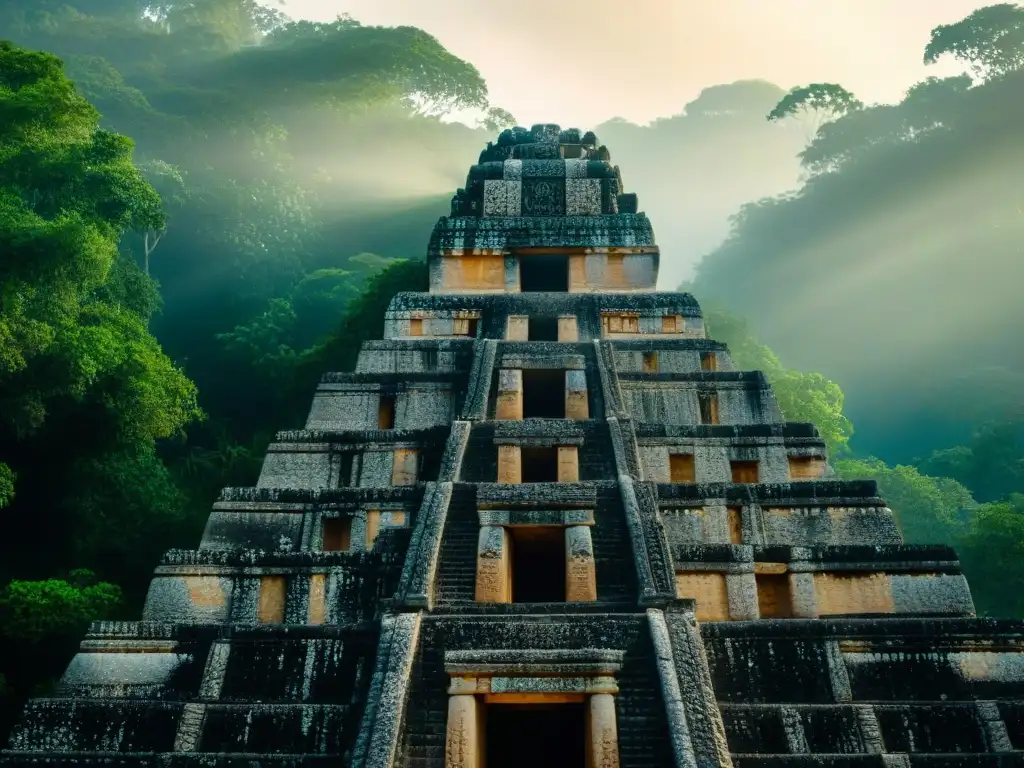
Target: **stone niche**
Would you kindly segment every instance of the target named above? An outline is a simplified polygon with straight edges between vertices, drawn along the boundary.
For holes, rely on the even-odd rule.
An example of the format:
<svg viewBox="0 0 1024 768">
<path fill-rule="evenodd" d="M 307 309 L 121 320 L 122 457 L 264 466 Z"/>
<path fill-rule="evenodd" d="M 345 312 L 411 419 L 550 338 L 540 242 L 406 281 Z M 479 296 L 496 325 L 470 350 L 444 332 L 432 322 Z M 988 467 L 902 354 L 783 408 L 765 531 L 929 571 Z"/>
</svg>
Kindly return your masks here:
<svg viewBox="0 0 1024 768">
<path fill-rule="evenodd" d="M 408 525 L 406 508 L 399 504 L 386 505 L 374 504 L 375 505 L 349 509 L 337 509 L 325 508 L 316 513 L 320 523 L 314 525 L 314 532 L 310 542 L 312 551 L 333 552 L 363 552 L 372 550 L 381 531 L 391 528 L 404 528 Z"/>
<path fill-rule="evenodd" d="M 446 426 L 455 418 L 456 389 L 449 381 L 416 381 L 410 375 L 409 380 L 377 383 L 365 383 L 334 381 L 324 381 L 318 386 L 306 423 L 306 431 L 378 430 L 383 429 L 415 430 Z M 339 374 L 331 378 L 365 376 L 369 374 Z M 396 374 L 378 374 L 383 380 Z M 388 410 L 391 416 L 384 417 Z"/>
<path fill-rule="evenodd" d="M 482 318 L 481 312 L 477 310 L 426 310 L 390 313 L 386 316 L 384 338 L 391 339 L 474 339 L 478 337 Z"/>
<path fill-rule="evenodd" d="M 790 473 L 785 446 L 781 439 L 770 442 L 751 443 L 736 439 L 698 439 L 646 438 L 638 441 L 642 463 L 647 479 L 660 483 L 790 483 Z M 821 465 L 824 472 L 824 460 Z"/>
<path fill-rule="evenodd" d="M 500 439 L 496 439 L 498 460 L 497 483 L 510 484 L 545 482 L 574 483 L 579 482 L 579 469 L 578 444 L 562 444 L 558 439 L 546 440 L 537 439 L 531 440 Z"/>
<path fill-rule="evenodd" d="M 648 374 L 620 373 L 620 385 L 625 406 L 636 423 L 643 425 L 689 426 L 696 425 L 760 425 L 784 422 L 783 416 L 773 393 L 763 376 L 722 372 L 704 374 L 707 378 L 700 383 L 687 374 L 662 374 L 656 379 Z"/>
<path fill-rule="evenodd" d="M 475 598 L 477 602 L 500 603 L 539 603 L 592 602 L 597 599 L 596 568 L 592 535 L 596 497 L 593 487 L 574 494 L 562 483 L 537 483 L 528 485 L 484 486 L 478 492 L 478 510 L 480 526 L 477 549 Z"/>
<path fill-rule="evenodd" d="M 639 336 L 647 338 L 704 338 L 703 324 L 699 322 L 699 318 L 689 318 L 670 310 L 648 310 L 643 312 L 623 310 L 606 310 L 601 312 L 601 337 L 607 339 L 626 339 Z M 650 373 L 649 366 L 645 370 Z"/>
<path fill-rule="evenodd" d="M 509 315 L 506 320 L 505 341 L 542 341 L 575 342 L 579 340 L 578 321 L 576 315 L 560 314 L 530 316 L 526 315 Z"/>
<path fill-rule="evenodd" d="M 497 389 L 495 416 L 496 420 L 520 420 L 533 418 L 589 420 L 589 396 L 585 370 L 549 368 L 500 368 L 497 373 Z"/>
<path fill-rule="evenodd" d="M 584 649 L 572 650 L 540 650 L 528 649 L 451 651 L 445 653 L 445 670 L 449 678 L 445 755 L 445 768 L 487 768 L 500 754 L 504 763 L 528 764 L 530 756 L 540 749 L 560 763 L 598 768 L 616 768 L 620 764 L 615 698 L 619 691 L 616 676 L 621 669 L 624 652 L 616 650 Z"/>
<path fill-rule="evenodd" d="M 951 550 L 900 545 L 885 546 L 785 547 L 760 548 L 744 545 L 703 545 L 692 547 L 673 547 L 678 597 L 695 600 L 697 620 L 708 621 L 890 615 L 947 616 L 972 616 L 975 610 L 967 585 Z"/>
</svg>

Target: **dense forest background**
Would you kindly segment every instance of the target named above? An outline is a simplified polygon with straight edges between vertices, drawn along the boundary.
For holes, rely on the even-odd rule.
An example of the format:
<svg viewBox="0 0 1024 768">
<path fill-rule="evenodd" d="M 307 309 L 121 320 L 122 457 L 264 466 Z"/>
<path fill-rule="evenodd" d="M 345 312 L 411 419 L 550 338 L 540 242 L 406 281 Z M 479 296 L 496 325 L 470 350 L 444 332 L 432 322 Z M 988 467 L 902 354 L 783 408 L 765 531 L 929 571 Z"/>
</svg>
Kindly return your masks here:
<svg viewBox="0 0 1024 768">
<path fill-rule="evenodd" d="M 426 289 L 425 240 L 482 147 L 515 118 L 490 102 L 481 74 L 419 29 L 366 27 L 344 16 L 330 25 L 295 20 L 252 0 L 0 0 L 0 74 L 0 741 L 26 695 L 45 693 L 64 668 L 90 618 L 136 618 L 156 559 L 166 548 L 194 546 L 219 488 L 254 483 L 263 452 L 275 430 L 300 426 L 320 373 L 351 368 L 360 341 L 381 336 L 385 306 L 396 291 Z M 980 612 L 1024 616 L 1024 347 L 1016 337 L 1024 326 L 1018 286 L 1024 274 L 1024 141 L 1024 9 L 998 4 L 934 32 L 925 59 L 958 58 L 966 74 L 919 83 L 899 105 L 863 105 L 835 83 L 790 90 L 760 80 L 711 85 L 677 114 L 641 127 L 618 118 L 594 127 L 657 228 L 667 289 L 683 278 L 707 309 L 710 333 L 729 343 L 739 364 L 768 371 L 788 419 L 817 423 L 829 441 L 841 476 L 877 478 L 910 542 L 948 541 L 960 550 Z M 443 120 L 447 113 L 479 113 L 477 127 Z"/>
</svg>

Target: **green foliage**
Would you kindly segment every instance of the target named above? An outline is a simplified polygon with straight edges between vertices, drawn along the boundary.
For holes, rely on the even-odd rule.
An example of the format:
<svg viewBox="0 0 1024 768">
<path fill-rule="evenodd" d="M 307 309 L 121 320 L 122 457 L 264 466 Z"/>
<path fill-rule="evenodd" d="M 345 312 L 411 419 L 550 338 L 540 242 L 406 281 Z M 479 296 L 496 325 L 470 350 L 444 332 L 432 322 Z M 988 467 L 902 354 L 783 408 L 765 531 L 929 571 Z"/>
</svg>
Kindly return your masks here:
<svg viewBox="0 0 1024 768">
<path fill-rule="evenodd" d="M 794 88 L 785 95 L 766 116 L 769 122 L 790 118 L 796 118 L 806 121 L 810 124 L 810 137 L 814 136 L 824 123 L 849 113 L 861 110 L 864 105 L 853 94 L 840 85 L 832 83 L 815 83 Z"/>
<path fill-rule="evenodd" d="M 163 353 L 146 328 L 144 318 L 116 300 L 126 294 L 128 271 L 116 269 L 118 241 L 129 228 L 161 226 L 160 199 L 132 164 L 132 144 L 127 138 L 98 129 L 98 113 L 76 93 L 55 57 L 0 43 L 0 232 L 0 248 L 6 256 L 0 270 L 0 378 L 3 428 L 11 441 L 26 437 L 43 428 L 51 404 L 63 399 L 97 403 L 107 411 L 121 439 L 149 441 L 174 434 L 199 415 L 194 387 Z M 113 272 L 118 281 L 107 290 Z M 142 301 L 134 309 L 151 309 Z"/>
<path fill-rule="evenodd" d="M 960 543 L 959 553 L 972 586 L 972 592 L 979 615 L 1024 617 L 1024 494 L 1014 494 L 1002 501 L 980 505 L 973 511 L 969 530 Z"/>
<path fill-rule="evenodd" d="M 12 581 L 0 591 L 0 637 L 27 642 L 37 642 L 48 636 L 79 632 L 89 622 L 106 616 L 116 609 L 121 600 L 120 590 L 112 583 L 92 583 L 90 571 L 80 570 L 71 574 L 68 580 L 50 579 L 43 581 Z"/>
<path fill-rule="evenodd" d="M 130 575 L 147 573 L 165 550 L 177 546 L 193 546 L 200 534 L 209 508 L 189 509 L 185 496 L 152 446 L 144 443 L 130 446 L 95 457 L 82 457 L 73 462 L 67 479 L 76 490 L 75 498 L 65 500 L 61 511 L 70 524 L 72 562 L 96 564 L 95 569 L 103 578 L 123 582 L 131 598 L 142 599 L 148 584 L 148 578 L 124 580 Z"/>
<path fill-rule="evenodd" d="M 514 116 L 506 110 L 498 107 L 491 107 L 486 112 L 481 124 L 484 129 L 492 133 L 499 132 L 504 129 L 516 126 L 517 122 Z"/>
<path fill-rule="evenodd" d="M 814 175 L 841 170 L 845 164 L 869 155 L 883 147 L 895 147 L 905 142 L 918 142 L 928 133 L 940 131 L 947 125 L 950 104 L 955 103 L 972 85 L 972 79 L 965 75 L 944 78 L 929 78 L 918 83 L 909 89 L 902 103 L 895 105 L 882 104 L 851 111 L 838 119 L 821 126 L 810 143 L 799 156 L 804 167 Z"/>
<path fill-rule="evenodd" d="M 1016 494 L 1024 493 L 1024 422 L 985 424 L 977 430 L 968 444 L 935 451 L 926 459 L 918 463 L 918 467 L 925 473 L 953 478 L 970 489 L 975 498 L 981 502 L 995 501 Z"/>
<path fill-rule="evenodd" d="M 956 23 L 938 26 L 933 30 L 924 54 L 924 63 L 931 64 L 948 55 L 967 64 L 978 77 L 990 77 L 1003 75 L 1024 65 L 1024 7 L 1016 4 L 1003 3 L 980 8 Z"/>
<path fill-rule="evenodd" d="M 0 639 L 0 657 L 26 659 L 25 666 L 0 665 L 12 693 L 9 707 L 61 673 L 87 617 L 80 595 L 100 597 L 98 585 L 62 587 L 46 578 L 82 564 L 124 590 L 120 611 L 137 616 L 154 564 L 167 547 L 194 546 L 215 495 L 224 485 L 252 485 L 273 430 L 301 423 L 314 384 L 328 361 L 312 364 L 369 276 L 421 247 L 470 155 L 483 144 L 483 132 L 439 119 L 450 108 L 487 110 L 486 87 L 478 72 L 419 29 L 365 27 L 348 18 L 327 24 L 296 23 L 256 0 L 0 0 L 0 29 L 20 45 L 50 51 L 53 55 L 0 44 L 0 249 L 6 257 L 0 265 L 0 507 L 0 583 L 35 584 L 38 604 L 53 605 L 52 626 L 43 626 L 41 610 L 19 622 L 51 634 L 32 646 L 23 634 Z M 210 417 L 202 423 L 195 381 Z M 0 742 L 10 714 L 0 711 Z"/>
<path fill-rule="evenodd" d="M 392 298 L 400 292 L 422 292 L 428 290 L 428 269 L 425 261 L 397 260 L 388 267 L 369 278 L 362 293 L 349 304 L 337 330 L 304 361 L 302 368 L 302 376 L 309 381 L 328 367 L 332 370 L 350 370 L 354 368 L 360 347 L 364 341 L 383 338 L 386 310 Z"/>
<path fill-rule="evenodd" d="M 16 473 L 6 464 L 0 462 L 0 509 L 10 505 L 14 498 L 14 485 L 17 478 Z"/>
<path fill-rule="evenodd" d="M 412 27 L 365 27 L 343 20 L 331 25 L 319 25 L 316 34 L 287 34 L 287 27 L 261 45 L 242 50 L 201 74 L 205 84 L 210 76 L 232 95 L 235 103 L 248 102 L 250 95 L 265 94 L 269 90 L 278 94 L 275 107 L 293 99 L 307 100 L 310 95 L 327 95 L 344 100 L 407 97 L 427 113 L 442 114 L 451 110 L 486 106 L 486 87 L 476 68 L 451 54 L 431 35 Z"/>
<path fill-rule="evenodd" d="M 742 370 L 762 370 L 773 387 L 779 406 L 788 421 L 813 423 L 820 431 L 833 457 L 847 453 L 849 440 L 853 432 L 852 424 L 843 413 L 844 396 L 838 385 L 817 373 L 804 373 L 785 368 L 771 350 L 758 342 L 746 321 L 718 308 L 704 306 L 704 312 L 708 335 L 727 344 L 735 364 Z"/>
<path fill-rule="evenodd" d="M 1016 331 L 1024 321 L 1024 309 L 1014 288 L 1024 279 L 1018 247 L 1024 235 L 1024 203 L 1019 182 L 1024 170 L 1019 127 L 1024 118 L 1024 70 L 1014 70 L 976 85 L 966 76 L 928 79 L 910 89 L 900 103 L 855 110 L 822 127 L 802 156 L 807 174 L 798 190 L 749 203 L 734 217 L 728 237 L 699 263 L 694 284 L 699 295 L 743 311 L 755 324 L 762 339 L 794 368 L 819 370 L 830 379 L 842 382 L 848 413 L 857 426 L 856 450 L 904 464 L 937 448 L 967 440 L 974 425 L 987 421 L 1010 421 L 1022 418 L 1019 392 L 1024 383 L 1024 361 Z M 963 365 L 962 349 L 974 348 L 973 364 Z M 954 311 L 966 300 L 973 301 L 974 312 Z"/>
<path fill-rule="evenodd" d="M 953 479 L 923 475 L 915 467 L 903 465 L 891 467 L 876 458 L 848 459 L 835 462 L 834 468 L 839 476 L 845 479 L 869 479 L 878 482 L 879 491 L 892 510 L 907 542 L 919 544 L 932 543 L 954 543 L 957 537 L 964 529 L 964 511 L 974 509 L 976 505 L 968 490 Z"/>
<path fill-rule="evenodd" d="M 668 284 L 677 284 L 699 258 L 715 248 L 728 233 L 728 219 L 742 203 L 791 188 L 799 182 L 800 166 L 796 156 L 807 143 L 801 126 L 797 121 L 765 122 L 765 114 L 785 96 L 785 90 L 764 80 L 742 80 L 705 88 L 676 115 L 657 119 L 646 125 L 637 125 L 620 118 L 593 127 L 598 138 L 611 149 L 613 163 L 620 166 L 626 191 L 639 191 L 641 205 L 655 226 L 659 246 L 668 257 L 661 259 L 660 278 Z"/>
</svg>

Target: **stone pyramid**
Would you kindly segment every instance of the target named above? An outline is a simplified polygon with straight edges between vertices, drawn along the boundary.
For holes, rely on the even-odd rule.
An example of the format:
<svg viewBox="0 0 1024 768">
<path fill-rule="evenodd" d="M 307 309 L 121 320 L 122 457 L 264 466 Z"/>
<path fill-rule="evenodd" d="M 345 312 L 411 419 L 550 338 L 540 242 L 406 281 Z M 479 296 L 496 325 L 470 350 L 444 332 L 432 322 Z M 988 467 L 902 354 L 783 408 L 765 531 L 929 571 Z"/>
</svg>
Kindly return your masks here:
<svg viewBox="0 0 1024 768">
<path fill-rule="evenodd" d="M 838 481 L 828 465 L 824 442 L 812 425 L 786 423 L 762 373 L 737 371 L 726 347 L 706 337 L 699 306 L 689 294 L 656 291 L 659 257 L 651 226 L 593 134 L 542 125 L 506 131 L 485 149 L 429 241 L 430 292 L 395 296 L 386 317 L 385 340 L 365 343 L 355 372 L 324 375 L 304 430 L 280 433 L 269 449 L 257 487 L 223 491 L 196 551 L 169 551 L 155 572 L 141 622 L 95 622 L 53 697 L 31 701 L 0 762 L 4 766 L 476 768 L 789 766 L 922 768 L 1024 765 L 1024 661 L 1021 622 L 978 619 L 956 556 L 947 546 L 907 546 L 873 482 Z"/>
</svg>

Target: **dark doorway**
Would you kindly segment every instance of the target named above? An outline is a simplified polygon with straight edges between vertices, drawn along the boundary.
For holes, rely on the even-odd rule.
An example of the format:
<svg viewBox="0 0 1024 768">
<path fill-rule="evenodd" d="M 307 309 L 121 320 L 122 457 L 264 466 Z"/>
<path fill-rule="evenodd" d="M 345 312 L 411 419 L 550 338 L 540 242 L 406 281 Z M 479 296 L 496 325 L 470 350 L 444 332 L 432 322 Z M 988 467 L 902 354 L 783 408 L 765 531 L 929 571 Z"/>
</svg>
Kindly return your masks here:
<svg viewBox="0 0 1024 768">
<path fill-rule="evenodd" d="M 558 341 L 558 317 L 537 317 L 531 316 L 528 321 L 528 341 Z"/>
<path fill-rule="evenodd" d="M 586 768 L 586 705 L 581 703 L 527 705 L 487 704 L 485 739 L 487 768 L 521 768 L 526 765 L 535 768 Z"/>
<path fill-rule="evenodd" d="M 556 526 L 539 526 L 535 527 L 509 527 L 512 555 L 512 603 L 534 603 L 565 602 L 566 597 L 565 542 L 564 528 Z"/>
<path fill-rule="evenodd" d="M 521 483 L 558 482 L 558 447 L 533 447 L 521 446 Z"/>
<path fill-rule="evenodd" d="M 379 401 L 378 418 L 378 428 L 384 430 L 389 430 L 395 428 L 396 395 L 391 394 L 382 394 Z"/>
<path fill-rule="evenodd" d="M 790 583 L 788 573 L 780 574 L 756 574 L 756 583 L 760 618 L 789 618 L 793 617 Z"/>
<path fill-rule="evenodd" d="M 534 418 L 565 419 L 565 370 L 538 370 L 524 369 L 523 374 L 523 419 Z"/>
<path fill-rule="evenodd" d="M 520 272 L 520 284 L 522 292 L 557 292 L 566 293 L 569 289 L 569 259 L 567 255 L 531 254 L 526 253 L 519 256 Z"/>
<path fill-rule="evenodd" d="M 719 424 L 719 409 L 718 394 L 714 392 L 710 392 L 698 391 L 698 402 L 699 406 L 701 423 L 704 424 L 714 425 Z"/>
<path fill-rule="evenodd" d="M 349 551 L 351 547 L 351 537 L 352 517 L 335 517 L 333 518 L 324 518 L 322 522 L 322 551 L 327 552 Z"/>
</svg>

